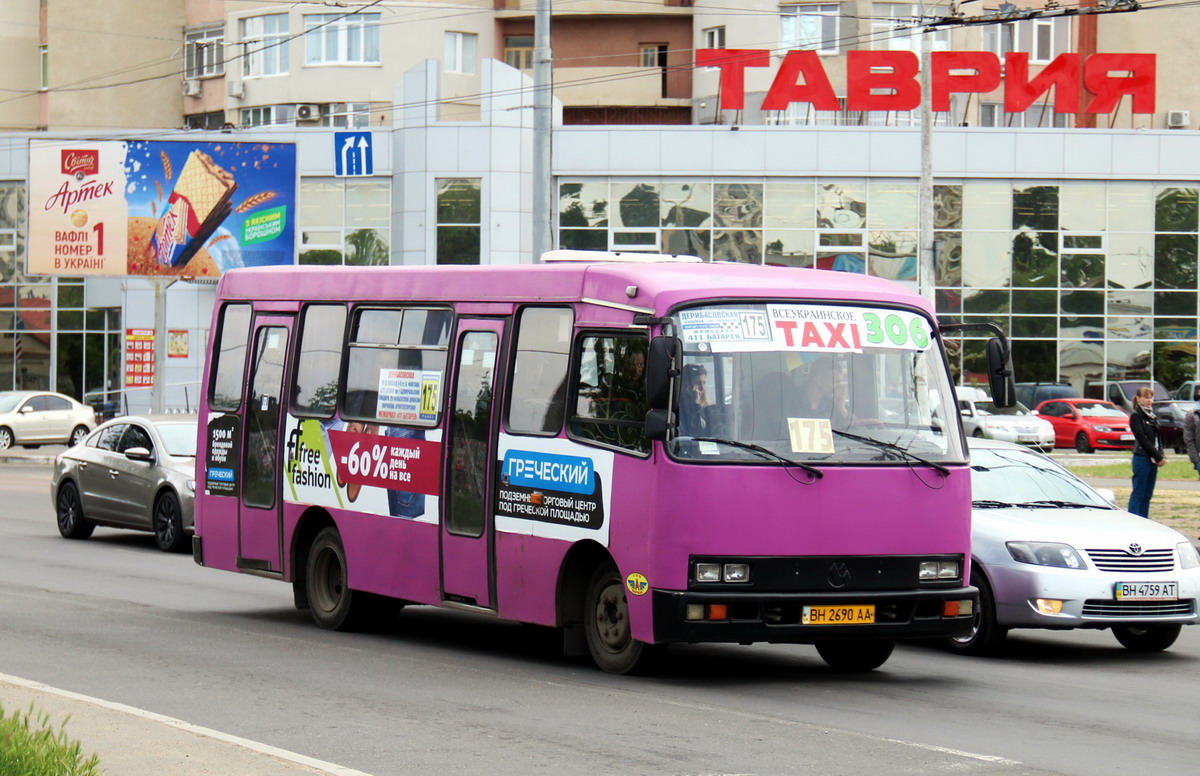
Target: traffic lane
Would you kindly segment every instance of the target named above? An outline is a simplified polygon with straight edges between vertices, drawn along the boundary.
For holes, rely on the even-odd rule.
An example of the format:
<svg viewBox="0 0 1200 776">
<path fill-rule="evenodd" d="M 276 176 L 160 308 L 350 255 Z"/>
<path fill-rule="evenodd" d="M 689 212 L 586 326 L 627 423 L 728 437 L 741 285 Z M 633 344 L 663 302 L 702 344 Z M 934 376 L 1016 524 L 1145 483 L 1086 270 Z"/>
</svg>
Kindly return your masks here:
<svg viewBox="0 0 1200 776">
<path fill-rule="evenodd" d="M 684 741 L 724 720 L 770 749 L 812 759 L 812 740 L 798 747 L 759 735 L 750 720 L 773 720 L 771 729 L 789 725 L 848 730 L 875 736 L 1023 760 L 1061 772 L 1102 772 L 1112 763 L 1103 739 L 1118 734 L 1156 742 L 1161 750 L 1154 760 L 1165 773 L 1178 764 L 1181 722 L 1195 718 L 1194 700 L 1178 696 L 1179 679 L 1196 678 L 1196 635 L 1188 628 L 1172 652 L 1153 656 L 1131 656 L 1106 633 L 1044 634 L 1016 631 L 1012 649 L 996 661 L 960 657 L 925 648 L 902 647 L 879 673 L 846 678 L 827 671 L 811 646 L 704 646 L 676 648 L 662 675 L 646 679 L 608 677 L 583 662 L 561 659 L 537 630 L 428 608 L 410 608 L 390 634 L 349 635 L 321 632 L 292 607 L 287 586 L 270 580 L 200 569 L 185 556 L 159 554 L 148 535 L 121 532 L 80 543 L 58 538 L 47 498 L 39 502 L 0 521 L 0 530 L 16 532 L 0 548 L 0 579 L 12 592 L 32 584 L 29 617 L 10 621 L 3 632 L 44 633 L 27 667 L 34 671 L 47 660 L 79 681 L 95 681 L 96 649 L 107 655 L 99 682 L 122 697 L 113 698 L 90 687 L 67 687 L 338 762 L 345 731 L 324 742 L 333 752 L 303 750 L 308 734 L 284 741 L 247 734 L 243 728 L 286 737 L 290 725 L 277 729 L 248 709 L 294 707 L 297 694 L 316 717 L 327 707 L 364 706 L 387 720 L 413 707 L 449 724 L 454 708 L 501 705 L 523 697 L 514 720 L 462 723 L 533 740 L 556 740 L 562 733 L 519 718 L 545 701 L 521 692 L 525 684 L 571 687 L 584 698 L 596 692 L 617 705 L 587 701 L 581 710 L 554 703 L 553 721 L 591 713 L 601 730 L 656 753 L 664 741 Z M 190 697 L 181 707 L 146 677 L 141 651 L 155 655 L 150 676 L 169 675 L 183 666 Z M 421 755 L 446 750 L 445 731 L 429 728 L 423 718 L 407 720 L 404 734 L 421 743 Z M 493 750 L 454 740 L 455 757 L 470 758 Z M 672 731 L 660 721 L 681 716 L 675 705 L 699 710 Z M 1060 731 L 1077 727 L 1104 732 L 1063 742 Z M 370 715 L 352 715 L 354 726 L 371 730 L 376 721 Z M 693 742 L 699 768 L 716 756 Z M 376 695 L 379 678 L 394 682 L 392 694 Z M 649 742 L 621 726 L 654 730 Z M 6 672 L 55 684 L 50 678 L 10 669 Z M 206 709 L 211 718 L 194 719 L 193 709 Z M 734 771 L 752 760 L 727 763 Z M 390 727 L 375 731 L 385 741 Z M 758 772 L 775 772 L 768 761 Z"/>
<path fill-rule="evenodd" d="M 657 678 L 635 679 L 601 674 L 585 662 L 546 656 L 540 634 L 527 628 L 444 611 L 417 610 L 392 634 L 352 636 L 316 631 L 294 614 L 281 610 L 209 617 L 192 614 L 169 618 L 141 607 L 94 609 L 88 600 L 69 600 L 56 606 L 75 630 L 106 635 L 89 645 L 87 659 L 79 660 L 65 634 L 37 630 L 44 595 L 34 591 L 19 597 L 14 625 L 23 633 L 45 635 L 35 658 L 8 660 L 22 677 L 55 663 L 59 686 L 115 700 L 376 774 L 451 773 L 467 768 L 497 774 L 626 772 L 637 773 L 772 773 L 815 770 L 855 774 L 877 773 L 882 762 L 891 773 L 965 772 L 990 774 L 1039 772 L 1002 760 L 839 730 L 826 722 L 799 719 L 796 690 L 825 694 L 842 685 L 815 655 L 764 654 L 728 647 L 687 659 L 688 667 Z M 755 692 L 778 691 L 782 683 L 786 691 L 783 714 L 753 701 Z M 856 687 L 918 680 L 880 675 Z M 145 656 L 132 661 L 121 647 L 137 641 Z M 925 692 L 933 691 L 941 679 L 921 676 Z M 17 647 L 3 634 L 0 649 L 11 656 Z M 184 663 L 173 663 L 170 654 L 187 655 Z"/>
<path fill-rule="evenodd" d="M 527 769 L 544 760 L 565 765 L 586 754 L 586 761 L 653 772 L 698 772 L 718 762 L 726 772 L 776 773 L 780 762 L 840 764 L 848 773 L 875 758 L 933 760 L 958 768 L 1015 767 L 924 748 L 941 747 L 1014 760 L 1060 773 L 1112 772 L 1111 736 L 1129 736 L 1151 747 L 1135 760 L 1162 773 L 1178 772 L 1181 742 L 1190 742 L 1194 702 L 1179 683 L 1179 670 L 1196 670 L 1195 640 L 1182 644 L 1187 653 L 1132 658 L 1106 634 L 1052 634 L 1014 638 L 1013 649 L 997 660 L 965 658 L 922 647 L 902 647 L 881 671 L 861 676 L 837 676 L 826 669 L 811 647 L 678 647 L 660 676 L 639 679 L 604 676 L 585 662 L 559 659 L 537 630 L 423 607 L 406 610 L 393 633 L 348 635 L 322 632 L 269 593 L 259 609 L 203 615 L 97 603 L 87 598 L 33 606 L 62 608 L 81 633 L 104 632 L 100 655 L 53 657 L 55 665 L 89 665 L 81 674 L 71 670 L 72 682 L 102 681 L 99 688 L 121 693 L 115 700 L 383 775 L 398 744 L 409 763 L 432 768 L 496 754 Z M 172 675 L 172 661 L 120 654 L 122 643 L 142 643 L 150 655 L 186 654 L 187 701 L 161 698 L 161 688 L 147 677 Z M 295 720 L 262 716 L 262 709 L 303 709 L 300 718 L 326 719 L 317 729 L 295 729 Z M 839 749 L 870 756 L 842 762 Z M 361 731 L 360 745 L 346 745 L 348 731 Z M 920 747 L 889 743 L 881 738 L 917 742 Z M 70 632 L 49 640 L 58 645 L 73 638 Z M 467 741 L 446 731 L 469 730 Z M 529 753 L 519 742 L 540 742 Z M 865 735 L 845 740 L 842 730 Z M 40 653 L 28 671 L 47 658 Z"/>
</svg>

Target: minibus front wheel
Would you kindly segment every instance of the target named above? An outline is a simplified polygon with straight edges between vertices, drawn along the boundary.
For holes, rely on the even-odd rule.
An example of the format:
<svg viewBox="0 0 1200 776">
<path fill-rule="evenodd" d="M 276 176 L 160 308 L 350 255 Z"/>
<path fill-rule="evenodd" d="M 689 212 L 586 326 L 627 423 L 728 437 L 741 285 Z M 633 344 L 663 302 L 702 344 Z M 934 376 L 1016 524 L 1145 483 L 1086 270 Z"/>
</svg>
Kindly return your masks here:
<svg viewBox="0 0 1200 776">
<path fill-rule="evenodd" d="M 847 673 L 871 671 L 883 665 L 890 656 L 894 648 L 894 641 L 887 639 L 863 639 L 859 640 L 834 640 L 817 642 L 816 647 L 819 654 L 829 667 L 839 672 Z"/>
<path fill-rule="evenodd" d="M 610 562 L 601 565 L 593 573 L 586 590 L 583 615 L 588 650 L 595 663 L 605 672 L 617 674 L 641 673 L 650 669 L 665 650 L 665 645 L 648 644 L 632 637 L 625 586 L 615 565 Z"/>
</svg>

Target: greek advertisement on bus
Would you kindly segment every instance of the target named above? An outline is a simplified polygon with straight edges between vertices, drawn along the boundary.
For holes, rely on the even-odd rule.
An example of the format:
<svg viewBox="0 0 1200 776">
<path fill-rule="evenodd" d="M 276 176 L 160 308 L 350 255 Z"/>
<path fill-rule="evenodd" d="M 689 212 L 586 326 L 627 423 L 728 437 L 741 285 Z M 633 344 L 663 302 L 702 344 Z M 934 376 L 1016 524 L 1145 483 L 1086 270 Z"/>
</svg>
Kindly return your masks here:
<svg viewBox="0 0 1200 776">
<path fill-rule="evenodd" d="M 295 251 L 296 157 L 294 144 L 130 141 L 67 142 L 30 140 L 29 274 L 219 277 L 228 268 L 293 264 Z"/>
<path fill-rule="evenodd" d="M 556 539 L 577 540 L 586 538 L 608 544 L 608 505 L 611 501 L 613 454 L 560 439 L 541 439 L 500 435 L 500 468 L 495 509 L 497 530 Z"/>
</svg>

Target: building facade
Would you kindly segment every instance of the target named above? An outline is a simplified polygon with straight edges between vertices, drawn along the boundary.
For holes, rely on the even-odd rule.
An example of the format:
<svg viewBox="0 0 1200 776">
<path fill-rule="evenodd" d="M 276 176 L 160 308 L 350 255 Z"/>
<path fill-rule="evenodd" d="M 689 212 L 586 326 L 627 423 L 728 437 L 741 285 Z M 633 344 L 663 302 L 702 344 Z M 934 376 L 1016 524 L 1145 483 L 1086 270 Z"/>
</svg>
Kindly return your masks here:
<svg viewBox="0 0 1200 776">
<path fill-rule="evenodd" d="M 47 277 L 27 274 L 29 138 L 144 137 L 145 129 L 103 134 L 103 126 L 155 128 L 154 138 L 294 142 L 298 148 L 296 262 L 329 264 L 518 263 L 532 261 L 532 0 L 362 3 L 348 9 L 196 0 L 155 4 L 156 25 L 176 46 L 168 55 L 146 40 L 153 59 L 105 49 L 103 74 L 72 73 L 55 68 L 55 49 L 88 45 L 88 2 L 17 0 L 0 11 L 0 77 L 15 96 L 0 104 L 0 125 L 17 130 L 0 137 L 0 387 L 55 387 L 77 396 L 119 394 L 135 409 L 147 406 L 146 391 L 123 386 L 123 337 L 129 328 L 152 327 L 156 297 L 168 299 L 166 327 L 188 335 L 186 352 L 158 365 L 171 408 L 193 407 L 214 289 L 199 283 L 156 284 L 146 279 Z M 817 51 L 837 96 L 845 97 L 845 55 L 854 48 L 916 48 L 903 25 L 946 13 L 906 4 L 743 2 L 736 13 L 710 0 L 642 5 L 596 0 L 555 12 L 554 242 L 558 247 L 691 253 L 707 260 L 778 264 L 867 273 L 916 286 L 919 135 L 911 115 L 816 114 L 801 103 L 774 113 L 757 109 L 785 52 L 798 45 Z M 1194 89 L 1174 30 L 1193 10 L 1017 19 L 1004 25 L 947 25 L 933 40 L 934 49 L 1028 52 L 1032 74 L 1060 53 L 1157 52 L 1159 111 L 1133 115 L 1126 103 L 1094 121 L 1048 109 L 1005 116 L 994 93 L 965 97 L 940 116 L 934 135 L 936 305 L 946 320 L 994 321 L 1011 333 L 1021 379 L 1070 381 L 1081 390 L 1105 379 L 1155 377 L 1170 387 L 1196 376 L 1199 153 L 1189 122 Z M 768 49 L 772 66 L 747 72 L 745 111 L 720 111 L 718 72 L 690 66 L 694 48 Z M 335 175 L 333 132 L 348 129 L 373 133 L 376 156 L 372 176 Z M 954 353 L 960 378 L 979 372 L 982 342 L 969 339 Z M 108 27 L 94 28 L 108 43 L 122 37 Z M 131 108 L 121 101 L 126 94 L 150 94 Z M 129 18 L 131 3 L 105 6 Z"/>
</svg>

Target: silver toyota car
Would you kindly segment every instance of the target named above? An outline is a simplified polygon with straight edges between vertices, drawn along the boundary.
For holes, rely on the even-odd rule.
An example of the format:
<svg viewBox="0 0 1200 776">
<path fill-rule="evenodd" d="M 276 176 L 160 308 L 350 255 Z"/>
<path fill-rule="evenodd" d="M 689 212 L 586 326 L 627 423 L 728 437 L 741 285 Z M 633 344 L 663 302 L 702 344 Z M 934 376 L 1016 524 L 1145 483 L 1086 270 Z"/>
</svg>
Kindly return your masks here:
<svg viewBox="0 0 1200 776">
<path fill-rule="evenodd" d="M 973 509 L 971 583 L 980 589 L 980 603 L 971 635 L 948 641 L 953 650 L 978 655 L 996 650 L 1012 628 L 1072 629 L 1076 628 L 1111 629 L 1117 640 L 1131 651 L 1152 652 L 1166 649 L 1177 639 L 1182 626 L 1197 623 L 1197 600 L 1200 596 L 1200 552 L 1185 536 L 1168 527 L 1117 508 L 1102 495 L 1044 455 L 1005 441 L 970 439 Z"/>
</svg>

